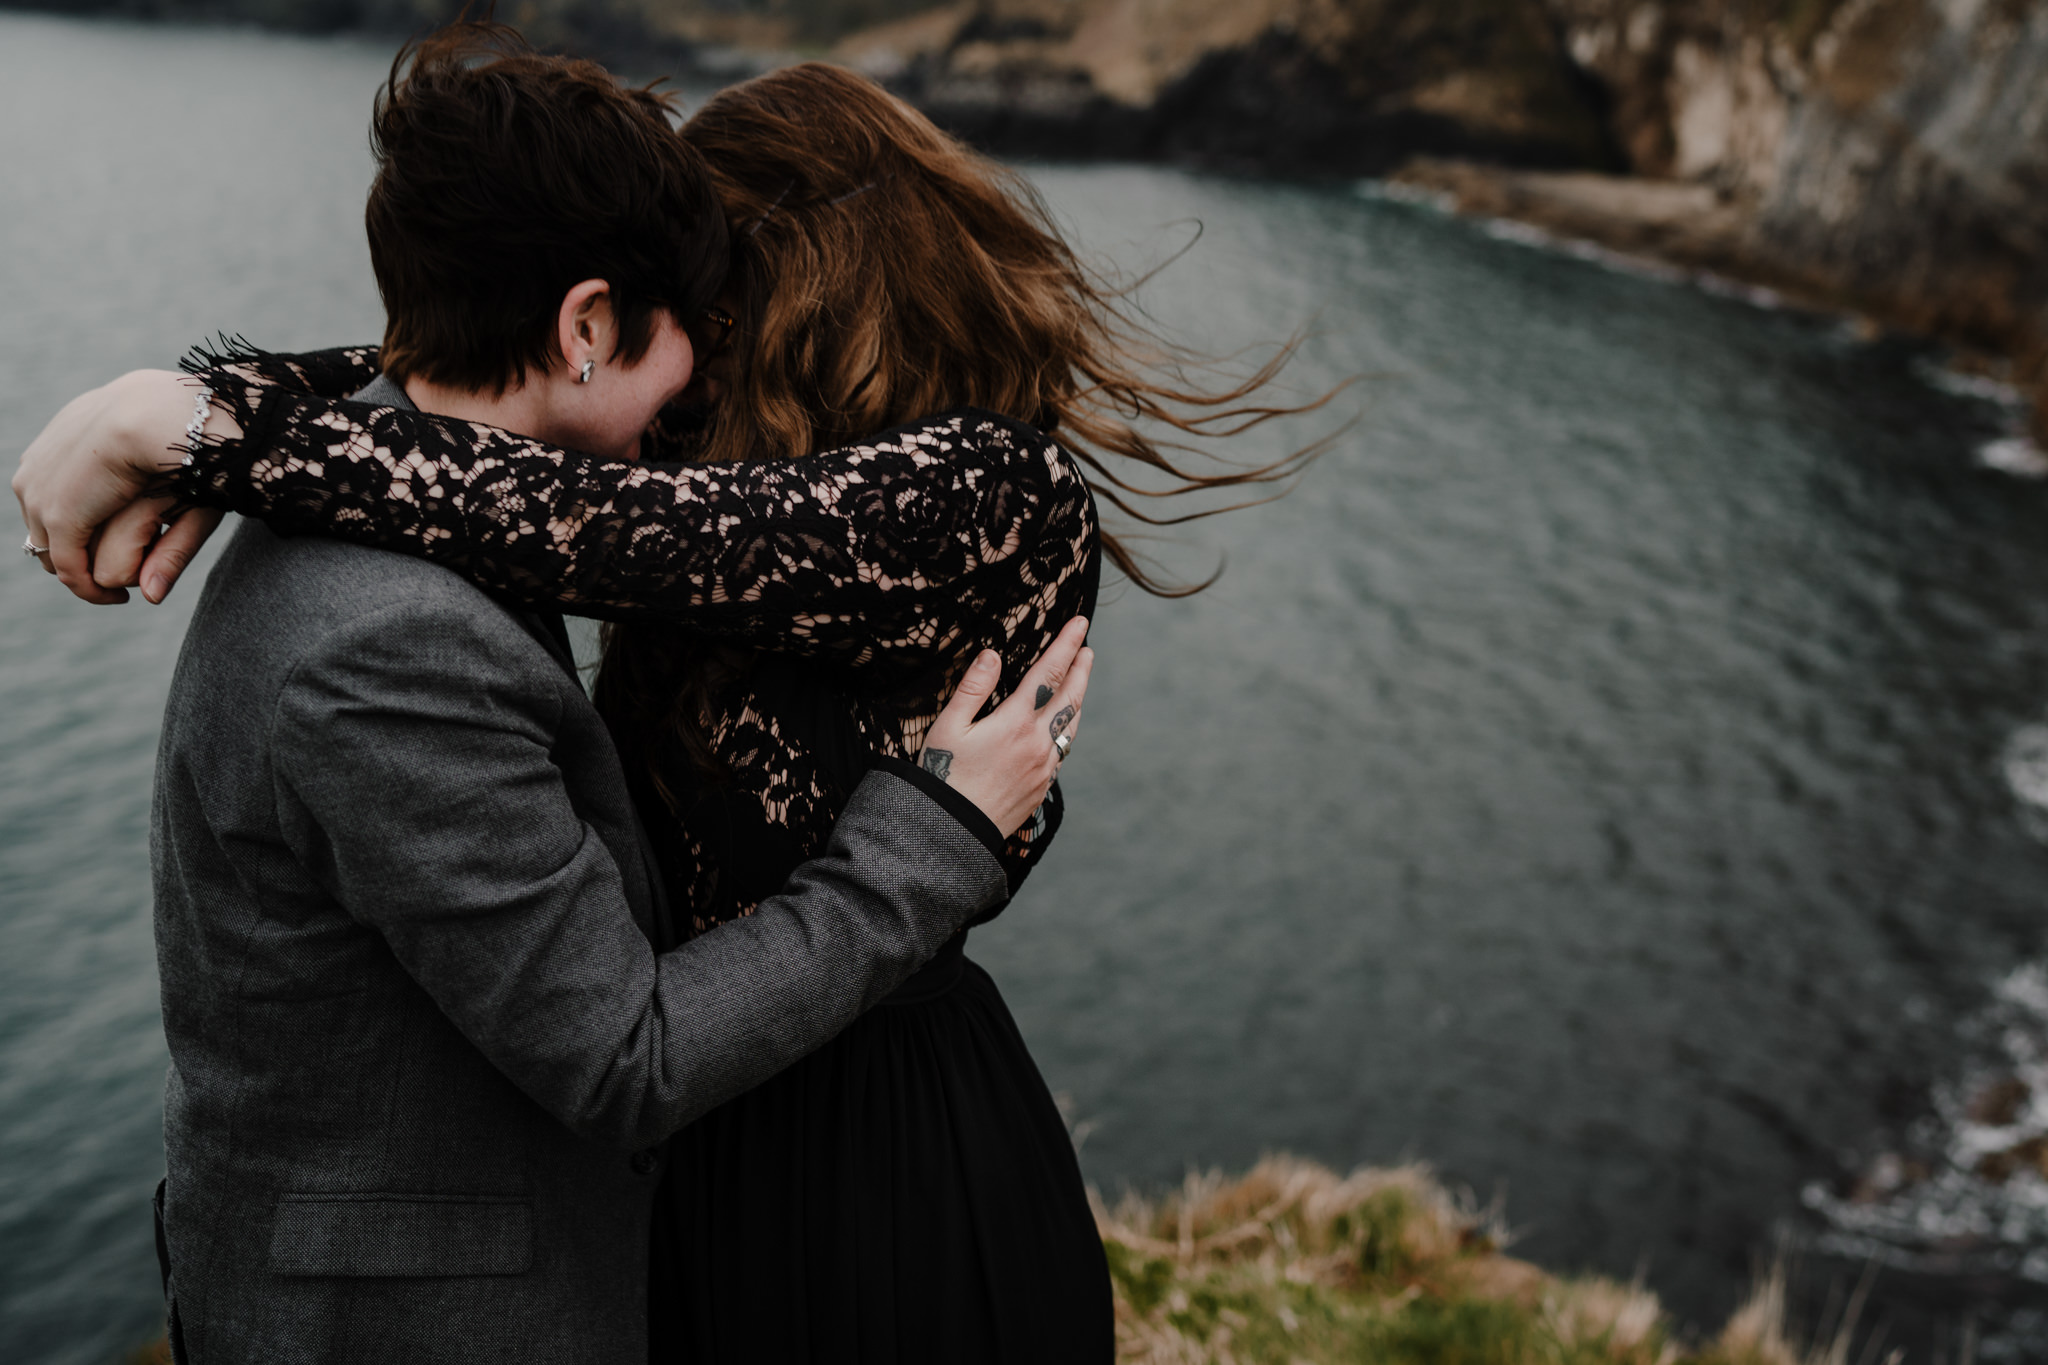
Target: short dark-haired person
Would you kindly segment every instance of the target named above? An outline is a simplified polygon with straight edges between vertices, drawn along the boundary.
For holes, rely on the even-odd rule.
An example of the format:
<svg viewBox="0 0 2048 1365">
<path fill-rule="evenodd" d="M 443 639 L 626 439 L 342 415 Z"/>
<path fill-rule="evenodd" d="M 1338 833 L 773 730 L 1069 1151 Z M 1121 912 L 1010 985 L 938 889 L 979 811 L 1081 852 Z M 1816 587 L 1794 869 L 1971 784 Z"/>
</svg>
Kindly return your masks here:
<svg viewBox="0 0 2048 1365">
<path fill-rule="evenodd" d="M 974 721 L 999 681 L 993 654 L 978 660 L 927 738 L 947 763 L 876 762 L 852 792 L 828 844 L 746 917 L 663 953 L 692 907 L 667 905 L 611 740 L 578 680 L 557 615 L 523 610 L 426 561 L 320 538 L 285 538 L 254 521 L 240 527 L 207 582 L 175 674 L 161 742 L 152 835 L 156 924 L 170 1070 L 165 1121 L 168 1173 L 159 1208 L 174 1355 L 182 1362 L 532 1361 L 643 1365 L 649 1209 L 672 1131 L 818 1047 L 1007 894 L 1003 841 L 1043 801 L 1058 761 L 1029 698 L 1042 686 L 1078 708 L 1090 670 L 1079 621 L 1060 636 L 1018 695 Z M 692 153 L 671 134 L 660 99 L 621 88 L 595 66 L 534 55 L 501 30 L 473 25 L 446 31 L 401 58 L 375 114 L 379 170 L 367 221 L 389 316 L 383 374 L 354 396 L 359 431 L 334 435 L 389 479 L 408 477 L 377 436 L 396 413 L 440 414 L 446 433 L 576 449 L 630 462 L 650 421 L 688 382 L 702 344 L 691 336 L 724 270 L 724 227 Z M 501 458 L 465 454 L 418 490 L 438 511 L 496 519 L 505 535 L 574 535 L 576 510 L 522 506 L 493 492 Z M 700 533 L 744 548 L 764 519 L 728 504 Z M 15 485 L 27 507 L 55 488 L 33 448 Z M 245 406 L 235 414 L 251 437 L 279 414 Z"/>
<path fill-rule="evenodd" d="M 664 882 L 706 939 L 745 922 L 804 859 L 823 849 L 866 771 L 893 758 L 946 767 L 930 729 L 954 677 L 985 647 L 1002 655 L 1002 687 L 1043 702 L 1041 742 L 1069 745 L 1071 714 L 1028 676 L 1030 662 L 1070 617 L 1090 614 L 1105 559 L 1146 590 L 1171 592 L 1096 518 L 1096 497 L 1143 518 L 1141 498 L 1284 478 L 1316 447 L 1268 466 L 1188 474 L 1178 454 L 1300 407 L 1262 393 L 1286 357 L 1212 389 L 1139 353 L 1150 332 L 1079 263 L 1029 186 L 853 72 L 810 63 L 761 76 L 713 95 L 681 130 L 706 161 L 726 218 L 731 263 L 714 318 L 683 319 L 721 349 L 705 362 L 698 425 L 661 424 L 648 446 L 690 462 L 636 466 L 422 413 L 369 413 L 342 398 L 370 376 L 372 355 L 214 357 L 200 367 L 224 428 L 175 479 L 177 493 L 297 533 L 321 534 L 429 559 L 510 600 L 613 618 L 596 696 L 624 757 Z M 1115 1352 L 1110 1278 L 1079 1166 L 1057 1106 L 993 980 L 967 956 L 964 931 L 894 993 L 814 1052 L 693 1123 L 672 1142 L 658 1210 L 650 1305 L 656 1361 L 1108 1362 Z M 87 399 L 32 449 L 18 481 L 32 534 L 73 592 L 98 599 L 131 582 L 157 600 L 205 524 L 191 513 L 143 558 L 153 521 L 110 525 L 91 564 L 88 539 L 191 411 L 174 382 L 145 375 Z M 1003 848 L 1012 886 L 1046 853 L 1065 807 L 1053 797 Z"/>
<path fill-rule="evenodd" d="M 433 412 L 493 404 L 494 416 L 527 418 L 516 431 L 548 439 L 534 423 L 575 422 L 579 449 L 612 458 L 635 454 L 639 435 L 691 368 L 678 352 L 686 328 L 695 354 L 707 353 L 723 336 L 709 308 L 727 269 L 726 223 L 699 155 L 671 129 L 668 100 L 651 89 L 624 88 L 598 65 L 533 54 L 509 29 L 463 24 L 400 54 L 374 109 L 370 139 L 378 167 L 364 214 L 369 250 L 387 321 L 378 359 L 383 378 L 415 395 L 434 394 Z M 605 329 L 604 345 L 591 351 L 594 329 Z"/>
</svg>

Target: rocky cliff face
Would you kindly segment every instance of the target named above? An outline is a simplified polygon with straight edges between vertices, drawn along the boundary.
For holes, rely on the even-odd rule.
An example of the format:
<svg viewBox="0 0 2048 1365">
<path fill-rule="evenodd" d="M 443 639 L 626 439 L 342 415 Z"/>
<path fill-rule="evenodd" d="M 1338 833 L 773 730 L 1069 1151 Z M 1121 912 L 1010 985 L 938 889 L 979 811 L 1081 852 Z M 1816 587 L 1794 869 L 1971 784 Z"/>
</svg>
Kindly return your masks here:
<svg viewBox="0 0 2048 1365">
<path fill-rule="evenodd" d="M 969 0 L 848 38 L 837 55 L 885 79 L 963 134 L 1005 152 L 1167 158 L 1282 173 L 1380 174 L 1420 155 L 1499 165 L 1618 172 L 1692 188 L 1655 198 L 1657 210 L 1710 190 L 1698 215 L 1599 232 L 1601 196 L 1579 185 L 1573 222 L 1637 248 L 1671 248 L 2008 359 L 2018 380 L 2037 386 L 2048 414 L 2048 0 L 1124 0 Z"/>
<path fill-rule="evenodd" d="M 1855 296 L 1880 298 L 1900 320 L 1989 347 L 2021 352 L 2039 382 L 2048 383 L 2048 69 L 2048 4 L 1990 0 L 1879 0 L 1844 7 L 1842 20 L 1818 38 L 1802 84 L 1788 82 L 1787 109 L 1774 155 L 1754 173 L 1758 204 L 1754 234 L 1758 250 L 1777 260 L 1799 263 Z"/>
<path fill-rule="evenodd" d="M 1758 268 L 1907 326 L 2014 359 L 2018 379 L 2037 385 L 2048 411 L 2048 4 L 2035 0 L 1805 0 L 1778 15 L 1735 4 L 1651 5 L 1621 0 L 1549 0 L 1572 58 L 1608 92 L 1610 126 L 1634 171 L 1712 186 L 1743 222 L 1742 250 Z"/>
<path fill-rule="evenodd" d="M 719 48 L 765 54 L 823 50 L 886 81 L 959 132 L 998 152 L 1179 160 L 1272 174 L 1407 174 L 1448 190 L 1473 209 L 1536 217 L 1571 233 L 1756 278 L 2003 358 L 2015 379 L 2039 393 L 2037 436 L 2048 446 L 2048 0 L 960 0 L 933 9 L 927 0 L 520 0 L 498 11 L 536 36 L 646 69 L 717 65 Z M 408 30 L 452 16 L 462 0 L 0 0 L 48 8 L 250 20 L 285 27 Z M 1625 176 L 1612 186 L 1583 172 Z"/>
<path fill-rule="evenodd" d="M 838 56 L 885 79 L 962 134 L 1007 151 L 1183 159 L 1276 172 L 1378 173 L 1419 151 L 1530 165 L 1604 164 L 1613 158 L 1600 120 L 1540 0 L 1071 0 L 978 0 L 860 35 L 840 46 Z"/>
</svg>

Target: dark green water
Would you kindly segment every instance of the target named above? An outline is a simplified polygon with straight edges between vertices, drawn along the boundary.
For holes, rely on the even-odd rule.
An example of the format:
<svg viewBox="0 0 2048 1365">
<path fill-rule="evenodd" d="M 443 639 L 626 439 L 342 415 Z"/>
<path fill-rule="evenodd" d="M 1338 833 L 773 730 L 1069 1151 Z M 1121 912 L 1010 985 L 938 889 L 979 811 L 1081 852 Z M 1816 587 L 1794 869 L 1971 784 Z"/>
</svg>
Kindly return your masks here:
<svg viewBox="0 0 2048 1365">
<path fill-rule="evenodd" d="M 1296 373 L 1305 389 L 1363 372 L 1358 424 L 1291 498 L 1188 530 L 1168 554 L 1191 573 L 1228 554 L 1221 584 L 1186 604 L 1113 593 L 1097 626 L 1102 660 L 1061 844 L 1015 908 L 974 942 L 1085 1132 L 1084 1165 L 1109 1193 L 1287 1149 L 1340 1165 L 1420 1158 L 1506 1208 L 1534 1260 L 1646 1280 L 1694 1321 L 1718 1323 L 1781 1230 L 1796 1239 L 1815 1287 L 1882 1255 L 1881 1307 L 1921 1340 L 1974 1305 L 1991 1313 L 1991 1357 L 2034 1354 L 2033 1286 L 2048 1280 L 2048 1185 L 2026 1176 L 1996 1189 L 1963 1173 L 1982 1134 L 1957 1117 L 1973 1079 L 2048 1057 L 2048 991 L 2030 971 L 2048 944 L 2048 851 L 2036 836 L 2047 778 L 2048 486 L 1985 467 L 1978 455 L 2011 418 L 1995 401 L 1942 391 L 1912 347 L 1860 344 L 1836 326 L 1548 252 L 1348 187 L 1286 188 L 1134 167 L 1034 170 L 1077 242 L 1128 269 L 1160 260 L 1199 218 L 1206 236 L 1145 295 L 1154 313 L 1191 342 L 1224 352 L 1316 323 Z M 7 463 L 64 396 L 133 365 L 160 365 L 216 327 L 280 349 L 373 338 L 381 322 L 360 233 L 367 104 L 389 58 L 382 46 L 0 16 L 0 456 Z M 149 928 L 145 820 L 157 717 L 191 591 L 164 608 L 86 609 L 8 550 L 0 608 L 0 1357 L 39 1365 L 100 1361 L 151 1332 L 156 1309 L 145 1197 L 160 1172 L 161 1049 Z M 1836 1197 L 1883 1152 L 1913 1148 L 1952 1160 L 1939 1179 L 1857 1205 Z M 1321 431 L 1313 422 L 1244 445 L 1250 459 Z"/>
</svg>

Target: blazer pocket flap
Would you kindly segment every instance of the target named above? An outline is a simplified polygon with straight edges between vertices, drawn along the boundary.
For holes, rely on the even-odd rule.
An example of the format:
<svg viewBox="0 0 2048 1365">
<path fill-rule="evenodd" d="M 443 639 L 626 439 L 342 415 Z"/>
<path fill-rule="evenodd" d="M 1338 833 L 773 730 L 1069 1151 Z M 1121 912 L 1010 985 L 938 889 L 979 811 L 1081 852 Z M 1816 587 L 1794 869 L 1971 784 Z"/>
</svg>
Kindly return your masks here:
<svg viewBox="0 0 2048 1365">
<path fill-rule="evenodd" d="M 395 1195 L 285 1195 L 278 1200 L 268 1268 L 282 1276 L 421 1277 L 516 1275 L 531 1267 L 534 1232 L 532 1201 L 522 1197 Z"/>
</svg>

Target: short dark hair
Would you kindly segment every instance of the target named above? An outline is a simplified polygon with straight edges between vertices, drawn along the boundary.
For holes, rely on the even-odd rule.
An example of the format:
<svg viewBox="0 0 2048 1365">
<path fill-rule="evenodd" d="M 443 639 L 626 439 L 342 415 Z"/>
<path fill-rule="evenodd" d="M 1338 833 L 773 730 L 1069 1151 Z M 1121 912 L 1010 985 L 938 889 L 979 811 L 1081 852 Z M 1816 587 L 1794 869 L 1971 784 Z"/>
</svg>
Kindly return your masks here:
<svg viewBox="0 0 2048 1365">
<path fill-rule="evenodd" d="M 652 342 L 656 309 L 692 320 L 720 288 L 727 261 L 727 227 L 702 162 L 671 124 L 669 95 L 623 86 L 596 63 L 540 54 L 507 25 L 471 20 L 448 26 L 401 49 L 375 105 L 370 141 L 378 166 L 365 214 L 372 264 L 388 317 L 380 364 L 398 382 L 416 376 L 455 388 L 501 391 L 557 359 L 556 320 L 565 293 L 584 278 L 608 281 L 625 362 L 639 360 Z"/>
</svg>

